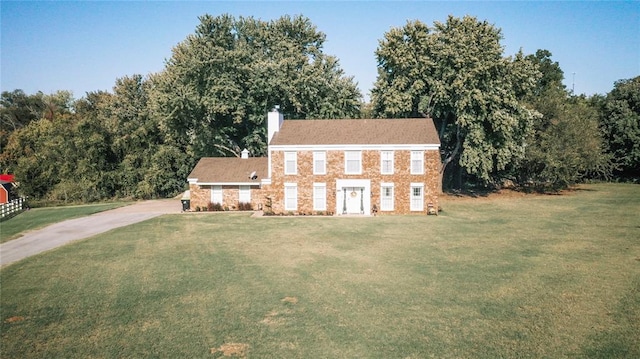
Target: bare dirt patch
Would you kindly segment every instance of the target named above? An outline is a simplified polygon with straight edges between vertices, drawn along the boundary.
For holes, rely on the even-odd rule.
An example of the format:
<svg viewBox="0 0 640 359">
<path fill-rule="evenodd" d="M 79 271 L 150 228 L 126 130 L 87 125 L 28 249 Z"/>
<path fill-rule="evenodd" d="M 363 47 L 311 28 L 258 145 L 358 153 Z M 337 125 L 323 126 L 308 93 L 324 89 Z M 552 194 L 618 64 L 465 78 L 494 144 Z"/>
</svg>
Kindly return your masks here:
<svg viewBox="0 0 640 359">
<path fill-rule="evenodd" d="M 10 323 L 8 324 L 20 322 L 25 320 L 27 318 L 20 316 L 14 316 L 7 318 L 5 321 L 5 323 Z"/>
<path fill-rule="evenodd" d="M 215 354 L 220 353 L 226 357 L 246 357 L 248 349 L 249 349 L 249 345 L 244 343 L 226 343 L 217 348 L 211 348 L 211 354 Z"/>
<path fill-rule="evenodd" d="M 297 304 L 298 302 L 298 298 L 296 297 L 286 297 L 281 300 L 284 303 Z"/>
</svg>

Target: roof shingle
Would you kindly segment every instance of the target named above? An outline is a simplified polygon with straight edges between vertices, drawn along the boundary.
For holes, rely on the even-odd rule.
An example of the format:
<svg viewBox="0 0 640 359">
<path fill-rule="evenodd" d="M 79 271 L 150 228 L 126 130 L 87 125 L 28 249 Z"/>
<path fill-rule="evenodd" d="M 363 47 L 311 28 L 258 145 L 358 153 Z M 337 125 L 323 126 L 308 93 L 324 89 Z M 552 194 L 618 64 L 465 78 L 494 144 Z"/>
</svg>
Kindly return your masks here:
<svg viewBox="0 0 640 359">
<path fill-rule="evenodd" d="M 262 179 L 268 177 L 268 161 L 267 157 L 252 157 L 244 159 L 235 157 L 203 157 L 197 164 L 189 175 L 188 179 L 196 178 L 201 183 L 252 183 L 259 184 Z M 257 178 L 251 181 L 250 174 L 255 171 Z"/>
<path fill-rule="evenodd" d="M 439 138 L 432 119 L 426 118 L 415 118 L 411 119 L 351 119 L 329 120 L 285 120 L 280 128 L 271 141 L 270 145 L 380 145 L 403 144 L 421 144 L 440 145 Z"/>
</svg>

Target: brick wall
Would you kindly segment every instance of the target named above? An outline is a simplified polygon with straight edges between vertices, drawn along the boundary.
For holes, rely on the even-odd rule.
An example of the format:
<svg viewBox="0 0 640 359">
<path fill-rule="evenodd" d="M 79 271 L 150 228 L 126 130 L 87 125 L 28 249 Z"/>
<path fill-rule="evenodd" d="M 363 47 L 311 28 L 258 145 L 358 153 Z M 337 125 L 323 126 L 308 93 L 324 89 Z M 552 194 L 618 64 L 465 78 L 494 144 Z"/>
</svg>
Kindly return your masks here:
<svg viewBox="0 0 640 359">
<path fill-rule="evenodd" d="M 440 163 L 440 157 L 438 151 L 424 151 L 424 163 L 425 173 L 421 175 L 410 175 L 410 162 L 411 150 L 394 150 L 394 174 L 388 175 L 381 174 L 380 167 L 380 150 L 362 150 L 362 174 L 356 175 L 344 175 L 344 151 L 326 151 L 326 163 L 327 169 L 325 175 L 313 175 L 313 151 L 297 151 L 297 175 L 284 175 L 284 151 L 272 151 L 271 156 L 272 171 L 271 176 L 271 185 L 263 190 L 265 196 L 270 196 L 272 200 L 272 210 L 276 213 L 286 213 L 284 206 L 284 183 L 296 183 L 298 192 L 298 213 L 313 214 L 313 183 L 326 183 L 327 212 L 336 212 L 336 179 L 371 179 L 371 206 L 375 205 L 380 209 L 381 182 L 394 183 L 394 212 L 378 212 L 379 214 L 392 213 L 400 214 L 411 213 L 418 213 L 410 211 L 410 189 L 411 183 L 424 183 L 424 212 L 426 212 L 428 202 L 438 206 L 438 196 L 441 191 L 441 181 L 439 173 Z"/>
<path fill-rule="evenodd" d="M 200 185 L 191 183 L 190 186 L 190 207 L 192 211 L 195 211 L 197 207 L 206 208 L 211 201 L 211 190 L 212 186 L 206 185 Z M 225 186 L 222 186 L 223 201 L 222 206 L 230 210 L 237 210 L 239 201 L 239 186 Z M 263 190 L 256 186 L 251 186 L 251 202 L 254 209 L 259 209 L 263 207 L 264 199 Z"/>
</svg>

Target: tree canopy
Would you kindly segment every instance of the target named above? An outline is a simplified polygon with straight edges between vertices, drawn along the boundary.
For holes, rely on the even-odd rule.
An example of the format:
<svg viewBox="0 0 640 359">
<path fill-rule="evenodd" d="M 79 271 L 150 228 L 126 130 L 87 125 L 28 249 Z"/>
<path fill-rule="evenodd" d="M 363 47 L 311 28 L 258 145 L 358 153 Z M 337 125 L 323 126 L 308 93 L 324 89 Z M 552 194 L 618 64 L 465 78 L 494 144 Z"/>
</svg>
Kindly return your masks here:
<svg viewBox="0 0 640 359">
<path fill-rule="evenodd" d="M 533 91 L 539 76 L 537 69 L 519 53 L 512 57 L 504 57 L 500 30 L 487 22 L 468 16 L 461 18 L 450 16 L 445 23 L 435 22 L 432 28 L 419 21 L 408 22 L 404 27 L 392 29 L 384 35 L 376 52 L 378 63 L 378 78 L 372 93 L 372 98 L 375 115 L 381 117 L 405 117 L 428 116 L 433 118 L 439 131 L 443 154 L 443 172 L 451 161 L 468 173 L 487 183 L 494 181 L 494 174 L 504 170 L 512 163 L 523 159 L 525 151 L 525 139 L 533 127 L 533 121 L 540 116 L 537 112 L 523 105 L 518 96 Z"/>
<path fill-rule="evenodd" d="M 237 156 L 244 147 L 255 155 L 263 155 L 266 151 L 265 114 L 276 105 L 291 118 L 337 118 L 358 116 L 361 102 L 361 95 L 351 77 L 344 76 L 337 59 L 322 52 L 325 35 L 317 30 L 307 17 L 285 17 L 267 22 L 251 18 L 237 18 L 227 15 L 215 17 L 207 15 L 201 17 L 195 32 L 175 47 L 164 71 L 154 78 L 154 108 L 167 137 L 196 157 L 205 156 Z"/>
<path fill-rule="evenodd" d="M 602 104 L 600 122 L 608 147 L 608 151 L 616 160 L 618 167 L 618 174 L 624 177 L 640 178 L 640 76 L 631 79 L 621 80 L 615 83 L 613 90 L 607 95 Z"/>
</svg>

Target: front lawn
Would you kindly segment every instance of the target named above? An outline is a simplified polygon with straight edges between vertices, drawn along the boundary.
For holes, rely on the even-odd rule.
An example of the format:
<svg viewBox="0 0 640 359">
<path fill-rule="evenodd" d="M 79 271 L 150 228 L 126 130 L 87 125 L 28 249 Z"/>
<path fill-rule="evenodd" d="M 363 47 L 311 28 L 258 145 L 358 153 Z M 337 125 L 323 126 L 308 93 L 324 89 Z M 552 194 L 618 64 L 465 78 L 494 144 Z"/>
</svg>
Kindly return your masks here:
<svg viewBox="0 0 640 359">
<path fill-rule="evenodd" d="M 167 215 L 115 230 L 2 268 L 0 307 L 1 357 L 42 358 L 221 358 L 227 356 L 258 358 L 430 358 L 569 357 L 636 358 L 640 356 L 640 185 L 588 185 L 564 196 L 520 196 L 471 199 L 443 199 L 444 212 L 439 216 L 404 216 L 356 218 L 314 217 L 285 217 L 251 218 L 246 214 L 193 214 Z"/>
</svg>

